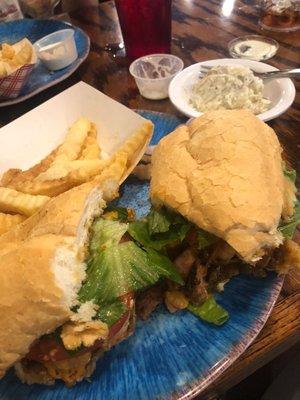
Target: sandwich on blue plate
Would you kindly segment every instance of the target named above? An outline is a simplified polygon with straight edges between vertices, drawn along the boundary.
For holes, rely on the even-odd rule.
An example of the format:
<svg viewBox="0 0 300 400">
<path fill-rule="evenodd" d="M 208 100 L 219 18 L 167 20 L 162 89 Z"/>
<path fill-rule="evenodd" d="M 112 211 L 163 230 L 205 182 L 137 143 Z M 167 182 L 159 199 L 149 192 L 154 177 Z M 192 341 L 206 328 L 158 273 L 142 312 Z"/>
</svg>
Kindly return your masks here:
<svg viewBox="0 0 300 400">
<path fill-rule="evenodd" d="M 300 220 L 300 205 L 296 198 L 295 171 L 288 168 L 282 158 L 282 149 L 274 131 L 247 110 L 231 111 L 222 110 L 207 113 L 185 125 L 179 126 L 175 131 L 163 138 L 155 148 L 152 158 L 152 165 L 150 194 L 153 207 L 147 218 L 130 224 L 129 233 L 137 242 L 167 256 L 173 262 L 184 281 L 184 285 L 169 283 L 154 287 L 141 295 L 137 302 L 137 312 L 145 319 L 159 302 L 165 302 L 171 312 L 185 308 L 207 321 L 217 324 L 225 323 L 228 313 L 214 301 L 213 292 L 224 290 L 224 285 L 234 276 L 244 272 L 264 277 L 269 269 L 285 274 L 290 268 L 300 268 L 300 247 L 291 239 Z"/>
<path fill-rule="evenodd" d="M 245 271 L 261 277 L 268 268 L 283 273 L 300 264 L 299 246 L 291 240 L 299 218 L 299 207 L 295 195 L 295 173 L 285 167 L 281 157 L 281 148 L 274 131 L 248 111 L 221 111 L 206 114 L 186 126 L 182 126 L 162 140 L 154 151 L 150 194 L 153 206 L 148 216 L 142 220 L 136 220 L 131 210 L 113 207 L 111 201 L 117 196 L 118 186 L 110 177 L 100 183 L 97 179 L 72 189 L 52 199 L 37 213 L 0 237 L 0 378 L 13 365 L 21 381 L 28 383 L 53 384 L 57 378 L 70 386 L 92 375 L 97 360 L 103 353 L 133 333 L 136 315 L 145 319 L 158 304 L 164 301 L 171 312 L 185 308 L 207 321 L 219 325 L 227 320 L 229 314 L 213 299 L 213 292 L 221 290 L 231 277 Z"/>
</svg>

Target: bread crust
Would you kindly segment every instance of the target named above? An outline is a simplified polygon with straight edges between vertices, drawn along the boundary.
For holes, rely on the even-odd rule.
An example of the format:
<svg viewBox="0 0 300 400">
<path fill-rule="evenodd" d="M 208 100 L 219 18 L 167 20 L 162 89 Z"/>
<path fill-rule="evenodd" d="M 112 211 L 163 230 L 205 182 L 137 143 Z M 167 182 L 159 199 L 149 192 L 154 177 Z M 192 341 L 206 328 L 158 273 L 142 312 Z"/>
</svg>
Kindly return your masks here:
<svg viewBox="0 0 300 400">
<path fill-rule="evenodd" d="M 254 116 L 249 110 L 222 111 L 208 112 L 186 125 L 178 127 L 174 132 L 162 139 L 154 151 L 152 161 L 152 176 L 150 193 L 153 204 L 165 204 L 176 210 L 199 227 L 224 239 L 248 262 L 253 262 L 262 256 L 263 248 L 278 246 L 281 240 L 277 232 L 277 228 L 284 205 L 284 178 L 282 168 L 281 147 L 274 131 L 267 125 Z"/>
<path fill-rule="evenodd" d="M 4 253 L 12 246 L 35 236 L 40 236 L 44 234 L 58 234 L 64 236 L 75 237 L 80 220 L 88 197 L 97 185 L 97 182 L 92 181 L 71 189 L 50 200 L 40 211 L 29 218 L 6 233 L 0 236 L 0 255 Z"/>
<path fill-rule="evenodd" d="M 65 244 L 64 236 L 44 235 L 29 239 L 17 248 L 1 256 L 0 265 L 1 276 L 0 287 L 0 376 L 3 376 L 7 368 L 12 365 L 28 352 L 30 344 L 41 335 L 51 331 L 65 322 L 70 317 L 70 312 L 63 302 L 63 291 L 56 285 L 51 268 L 51 262 L 57 247 Z"/>
<path fill-rule="evenodd" d="M 83 219 L 92 195 L 96 191 L 102 194 L 101 190 L 95 186 L 96 182 L 89 182 L 64 193 L 48 202 L 39 212 L 0 237 L 0 271 L 1 275 L 0 286 L 0 377 L 4 375 L 6 370 L 26 355 L 31 344 L 42 335 L 51 332 L 68 320 L 71 314 L 69 306 L 65 301 L 63 291 L 58 284 L 53 271 L 53 261 L 57 250 L 61 248 L 74 250 L 80 262 L 84 260 L 84 253 L 78 244 L 78 230 L 83 231 L 82 224 L 87 231 L 92 218 Z M 103 199 L 98 206 L 98 216 L 102 211 L 105 203 Z M 108 200 L 112 193 L 107 193 Z"/>
</svg>

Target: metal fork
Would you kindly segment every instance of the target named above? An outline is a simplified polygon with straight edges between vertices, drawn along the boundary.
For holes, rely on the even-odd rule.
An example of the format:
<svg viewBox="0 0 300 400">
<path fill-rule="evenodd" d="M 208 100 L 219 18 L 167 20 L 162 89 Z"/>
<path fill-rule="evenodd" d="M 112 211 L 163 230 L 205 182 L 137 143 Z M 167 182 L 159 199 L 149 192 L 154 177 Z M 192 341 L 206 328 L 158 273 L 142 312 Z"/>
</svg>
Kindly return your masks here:
<svg viewBox="0 0 300 400">
<path fill-rule="evenodd" d="M 251 69 L 255 76 L 256 76 L 264 80 L 268 80 L 282 78 L 299 78 L 300 76 L 300 68 L 295 68 L 297 69 L 286 69 L 277 71 L 259 72 L 255 71 Z M 201 65 L 200 69 L 200 73 L 202 72 L 207 73 L 214 66 L 211 66 Z"/>
</svg>

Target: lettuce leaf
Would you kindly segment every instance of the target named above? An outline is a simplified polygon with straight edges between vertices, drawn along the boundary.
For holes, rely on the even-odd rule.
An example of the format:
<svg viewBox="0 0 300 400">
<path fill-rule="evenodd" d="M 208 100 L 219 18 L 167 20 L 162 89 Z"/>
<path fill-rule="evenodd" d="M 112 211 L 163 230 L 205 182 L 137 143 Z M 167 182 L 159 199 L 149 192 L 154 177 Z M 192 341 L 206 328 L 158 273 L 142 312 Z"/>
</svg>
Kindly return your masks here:
<svg viewBox="0 0 300 400">
<path fill-rule="evenodd" d="M 117 322 L 120 318 L 125 312 L 126 311 L 126 307 L 124 303 L 121 300 L 117 299 L 117 300 L 110 304 L 104 305 L 98 310 L 97 314 L 97 318 L 98 318 L 103 322 L 107 324 L 110 327 Z"/>
<path fill-rule="evenodd" d="M 106 220 L 99 217 L 92 225 L 91 239 L 89 249 L 90 249 L 90 253 L 93 257 L 93 254 L 105 249 L 105 248 L 109 247 L 114 244 L 118 244 L 123 236 L 126 232 L 128 228 L 128 224 L 117 221 L 111 220 Z"/>
<path fill-rule="evenodd" d="M 150 212 L 147 217 L 149 235 L 152 236 L 156 234 L 165 233 L 171 230 L 175 225 L 178 226 L 186 225 L 190 227 L 192 225 L 184 219 L 180 214 L 170 211 L 163 207 L 158 210 L 152 208 Z"/>
<path fill-rule="evenodd" d="M 78 298 L 82 302 L 92 300 L 101 307 L 101 306 L 112 303 L 119 297 L 130 292 L 136 292 L 152 285 L 162 278 L 168 278 L 179 284 L 183 284 L 183 281 L 172 262 L 166 257 L 156 252 L 152 249 L 142 249 L 133 242 L 130 241 L 125 243 L 113 244 L 96 254 L 89 264 L 87 271 L 88 276 L 79 292 Z"/>
<path fill-rule="evenodd" d="M 152 209 L 148 215 L 144 220 L 137 221 L 130 223 L 128 231 L 132 238 L 144 246 L 149 247 L 158 251 L 164 251 L 166 247 L 174 245 L 183 241 L 192 225 L 179 215 L 164 208 L 158 210 Z"/>
<path fill-rule="evenodd" d="M 170 218 L 168 218 L 167 214 L 165 214 L 160 211 L 154 210 L 156 209 L 151 209 L 151 210 L 147 217 L 148 223 L 149 236 L 150 235 L 152 235 L 156 233 L 161 233 L 166 232 L 169 230 L 171 223 Z"/>
<path fill-rule="evenodd" d="M 130 223 L 128 231 L 132 238 L 143 245 L 143 246 L 150 247 L 158 251 L 163 251 L 168 246 L 174 245 L 183 241 L 189 231 L 194 225 L 186 220 L 180 215 L 163 208 L 159 210 L 152 209 L 146 218 L 146 219 Z M 217 237 L 199 228 L 194 227 L 197 233 L 198 247 L 200 250 L 209 246 L 219 240 Z"/>
<path fill-rule="evenodd" d="M 203 230 L 198 228 L 197 230 L 198 236 L 198 246 L 199 250 L 203 249 L 209 246 L 219 240 L 219 238 L 214 235 Z"/>
<path fill-rule="evenodd" d="M 296 177 L 297 175 L 295 170 L 293 169 L 287 169 L 286 165 L 284 165 L 283 171 L 284 175 L 288 178 L 294 183 L 296 182 Z"/>
<path fill-rule="evenodd" d="M 172 245 L 182 242 L 186 235 L 190 227 L 187 225 L 178 226 L 179 229 L 173 228 L 166 232 L 150 236 L 147 221 L 137 221 L 129 224 L 128 232 L 132 238 L 147 248 L 151 248 L 158 251 L 164 250 L 165 246 Z"/>
<path fill-rule="evenodd" d="M 153 270 L 155 270 L 159 277 L 167 278 L 168 279 L 180 285 L 184 285 L 184 282 L 181 276 L 174 265 L 167 256 L 162 255 L 164 254 L 159 253 L 154 250 L 150 248 L 144 248 L 144 250 L 147 254 L 150 264 Z"/>
<path fill-rule="evenodd" d="M 293 236 L 298 224 L 300 224 L 300 203 L 298 200 L 295 205 L 295 210 L 294 214 L 291 218 L 289 222 L 282 224 L 278 227 L 279 230 L 285 238 L 287 238 L 291 239 Z"/>
<path fill-rule="evenodd" d="M 219 326 L 223 324 L 228 320 L 229 316 L 228 312 L 216 302 L 216 300 L 212 296 L 202 304 L 200 306 L 190 303 L 187 308 L 188 310 L 201 319 L 205 321 Z"/>
<path fill-rule="evenodd" d="M 278 229 L 282 234 L 285 238 L 287 238 L 291 239 L 293 236 L 298 224 L 300 224 L 300 202 L 297 200 L 295 204 L 295 211 L 293 216 L 292 216 L 288 222 L 281 223 Z M 294 184 L 295 184 L 297 175 L 295 170 L 293 169 L 289 169 L 287 168 L 285 163 L 283 163 L 283 172 L 286 177 Z"/>
</svg>

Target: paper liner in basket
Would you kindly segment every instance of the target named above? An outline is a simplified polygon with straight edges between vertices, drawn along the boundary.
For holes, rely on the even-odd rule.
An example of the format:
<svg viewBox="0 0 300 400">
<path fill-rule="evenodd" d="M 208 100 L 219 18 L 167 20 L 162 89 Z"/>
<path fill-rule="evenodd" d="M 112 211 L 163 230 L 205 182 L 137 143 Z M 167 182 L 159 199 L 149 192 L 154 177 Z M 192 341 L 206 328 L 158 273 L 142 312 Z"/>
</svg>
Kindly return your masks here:
<svg viewBox="0 0 300 400">
<path fill-rule="evenodd" d="M 0 99 L 14 98 L 18 97 L 22 89 L 26 83 L 30 74 L 34 68 L 37 58 L 33 46 L 26 38 L 11 46 L 17 54 L 21 49 L 26 47 L 31 49 L 31 56 L 29 62 L 26 59 L 26 63 L 14 65 L 10 60 L 0 60 L 0 64 L 1 70 L 7 73 L 6 77 L 0 78 Z"/>
</svg>

